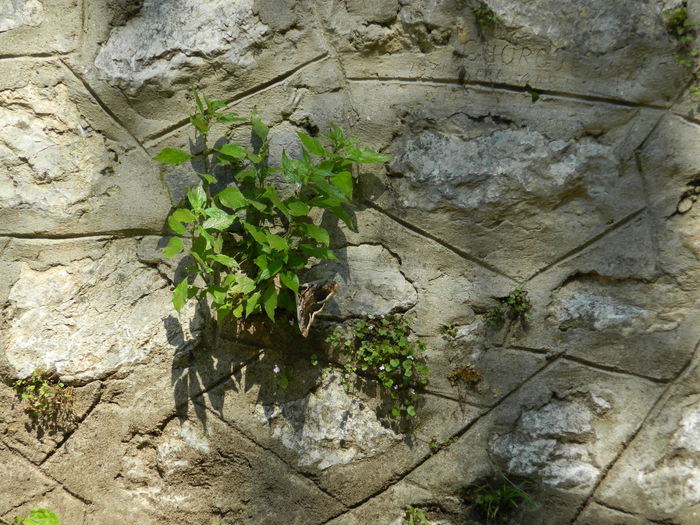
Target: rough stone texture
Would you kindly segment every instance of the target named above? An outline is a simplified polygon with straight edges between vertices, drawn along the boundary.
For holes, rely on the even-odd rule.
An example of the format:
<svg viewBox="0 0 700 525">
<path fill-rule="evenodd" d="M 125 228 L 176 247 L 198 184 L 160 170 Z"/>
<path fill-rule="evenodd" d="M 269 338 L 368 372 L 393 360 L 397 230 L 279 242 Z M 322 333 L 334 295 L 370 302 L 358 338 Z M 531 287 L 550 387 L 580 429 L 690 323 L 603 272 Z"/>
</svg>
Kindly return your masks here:
<svg viewBox="0 0 700 525">
<path fill-rule="evenodd" d="M 81 0 L 1 0 L 0 5 L 0 57 L 30 55 L 45 55 L 49 53 L 65 54 L 75 50 L 78 45 L 81 27 Z"/>
<path fill-rule="evenodd" d="M 0 32 L 4 32 L 24 25 L 37 26 L 43 21 L 43 5 L 37 0 L 22 1 L 14 0 L 4 0 L 0 7 Z"/>
<path fill-rule="evenodd" d="M 12 271 L 3 271 L 3 279 L 8 285 L 2 343 L 4 357 L 19 377 L 27 377 L 36 369 L 56 371 L 65 381 L 81 384 L 114 375 L 128 374 L 134 365 L 145 362 L 152 354 L 164 351 L 181 351 L 196 344 L 193 334 L 201 329 L 201 323 L 194 319 L 194 307 L 183 310 L 183 332 L 175 336 L 161 314 L 170 309 L 170 283 L 159 274 L 158 270 L 139 261 L 136 254 L 138 239 L 111 240 L 104 237 L 91 242 L 14 240 L 5 249 L 5 262 Z"/>
<path fill-rule="evenodd" d="M 689 71 L 676 61 L 681 49 L 664 25 L 661 10 L 681 5 L 675 0 L 556 2 L 549 0 L 485 0 L 498 19 L 494 27 L 479 26 L 471 3 L 460 0 L 236 0 L 144 0 L 0 0 L 0 379 L 0 464 L 10 466 L 0 482 L 0 515 L 6 519 L 40 505 L 54 508 L 69 525 L 241 523 L 402 524 L 405 504 L 425 509 L 433 524 L 483 523 L 458 490 L 500 470 L 515 481 L 528 481 L 535 505 L 519 507 L 511 522 L 532 525 L 695 524 L 698 498 L 700 400 L 697 348 L 700 317 L 700 177 L 697 166 L 700 117 Z M 341 289 L 304 340 L 291 326 L 250 319 L 207 332 L 207 306 L 190 304 L 178 315 L 171 306 L 172 285 L 183 277 L 186 260 L 162 258 L 167 214 L 196 179 L 197 163 L 162 168 L 151 160 L 164 147 L 192 148 L 196 139 L 187 125 L 192 84 L 245 117 L 256 107 L 271 126 L 271 167 L 277 167 L 282 150 L 299 157 L 298 130 L 321 137 L 333 122 L 393 160 L 359 167 L 352 229 L 327 216 L 314 217 L 328 229 L 339 260 L 316 265 L 305 276 L 339 281 Z M 343 358 L 325 351 L 324 329 L 364 313 L 405 312 L 425 344 L 431 380 L 408 427 L 393 426 L 385 417 L 385 400 L 370 377 L 360 377 L 346 390 L 340 382 Z M 29 418 L 9 383 L 43 367 L 76 387 L 73 419 L 47 428 Z M 521 285 L 532 302 L 532 315 L 489 327 L 487 312 Z M 248 128 L 218 126 L 211 138 L 250 143 Z M 482 375 L 476 384 L 450 381 L 448 375 L 467 365 Z M 690 1 L 689 17 L 700 18 L 700 3 Z M 276 369 L 293 376 L 285 390 Z"/>
</svg>

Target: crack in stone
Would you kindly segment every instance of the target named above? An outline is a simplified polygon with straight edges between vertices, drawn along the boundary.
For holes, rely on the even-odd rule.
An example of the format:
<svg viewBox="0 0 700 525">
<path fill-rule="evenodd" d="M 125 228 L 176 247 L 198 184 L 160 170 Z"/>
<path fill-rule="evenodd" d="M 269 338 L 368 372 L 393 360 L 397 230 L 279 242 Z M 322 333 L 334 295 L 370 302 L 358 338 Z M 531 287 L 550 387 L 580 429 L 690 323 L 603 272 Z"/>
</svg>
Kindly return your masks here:
<svg viewBox="0 0 700 525">
<path fill-rule="evenodd" d="M 457 78 L 444 78 L 418 79 L 410 77 L 384 77 L 375 76 L 371 77 L 348 77 L 348 81 L 353 82 L 399 82 L 404 83 L 465 86 L 472 86 L 485 87 L 490 89 L 530 95 L 531 88 L 505 83 L 471 80 L 462 82 Z M 592 102 L 632 108 L 645 108 L 660 111 L 667 111 L 672 106 L 639 103 L 622 99 L 551 90 L 537 88 L 537 92 L 542 95 L 582 101 Z"/>
<path fill-rule="evenodd" d="M 456 440 L 460 438 L 465 434 L 482 419 L 490 414 L 504 403 L 517 392 L 551 367 L 559 360 L 559 356 L 536 370 L 517 387 L 512 390 L 496 403 L 474 419 L 457 432 L 447 438 L 449 440 Z M 361 506 L 384 493 L 403 480 L 432 457 L 442 453 L 449 448 L 449 446 L 435 453 L 429 453 L 406 471 L 394 477 L 386 483 L 377 491 L 358 502 L 349 506 L 347 510 L 332 517 L 321 525 L 323 525 Z"/>
<path fill-rule="evenodd" d="M 700 347 L 700 341 L 698 341 L 692 356 L 686 363 L 679 373 L 671 380 L 659 395 L 648 411 L 646 415 L 637 428 L 624 443 L 620 451 L 602 471 L 601 475 L 598 481 L 591 490 L 588 497 L 584 501 L 578 508 L 576 513 L 568 525 L 573 525 L 589 503 L 594 498 L 596 493 L 605 480 L 610 471 L 626 451 L 637 436 L 646 426 L 648 421 L 652 419 L 656 416 L 657 407 L 661 407 L 663 403 L 667 401 L 666 397 L 671 388 L 685 376 L 690 373 L 692 363 L 698 355 L 698 350 Z"/>
</svg>

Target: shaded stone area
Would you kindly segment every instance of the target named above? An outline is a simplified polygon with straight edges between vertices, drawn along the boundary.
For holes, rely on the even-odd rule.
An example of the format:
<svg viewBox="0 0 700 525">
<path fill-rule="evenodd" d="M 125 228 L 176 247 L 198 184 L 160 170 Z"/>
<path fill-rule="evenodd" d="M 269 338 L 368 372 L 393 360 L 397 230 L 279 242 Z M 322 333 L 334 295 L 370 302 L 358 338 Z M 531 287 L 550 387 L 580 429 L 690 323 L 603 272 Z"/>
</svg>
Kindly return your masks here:
<svg viewBox="0 0 700 525">
<path fill-rule="evenodd" d="M 435 525 L 486 523 L 474 502 L 473 485 L 500 473 L 524 487 L 534 502 L 514 509 L 510 523 L 558 525 L 700 523 L 700 390 L 699 331 L 700 243 L 699 104 L 690 71 L 678 63 L 680 44 L 670 35 L 660 12 L 680 2 L 643 0 L 573 2 L 489 0 L 481 4 L 459 0 L 310 1 L 0 0 L 0 447 L 0 517 L 8 519 L 39 506 L 50 508 L 71 524 L 400 524 L 407 504 L 423 509 Z M 164 167 L 151 160 L 163 147 L 196 148 L 188 120 L 193 85 L 244 117 L 256 108 L 271 127 L 271 166 L 278 167 L 282 153 L 299 158 L 298 130 L 320 137 L 336 122 L 367 146 L 392 156 L 386 165 L 362 165 L 354 174 L 358 183 L 352 229 L 325 216 L 316 218 L 329 230 L 338 258 L 306 271 L 305 279 L 335 280 L 341 287 L 305 340 L 292 325 L 255 319 L 210 330 L 211 314 L 204 303 L 173 310 L 171 292 L 189 261 L 163 258 L 169 213 L 196 179 L 197 163 Z M 394 313 L 412 317 L 414 334 L 425 342 L 430 383 L 422 394 L 417 418 L 402 427 L 386 417 L 386 400 L 371 377 L 343 378 L 343 358 L 326 350 L 324 331 L 350 318 Z M 41 369 L 74 389 L 70 417 L 55 422 L 31 416 L 11 384 Z M 531 314 L 494 323 L 491 312 L 518 286 L 527 291 Z M 220 126 L 211 134 L 244 144 L 251 140 L 248 130 Z M 480 375 L 473 384 L 454 381 L 454 371 L 469 366 Z M 479 22 L 478 6 L 493 10 L 494 24 Z M 696 2 L 688 2 L 689 18 L 700 18 Z M 292 375 L 288 388 L 282 388 L 279 371 Z"/>
</svg>

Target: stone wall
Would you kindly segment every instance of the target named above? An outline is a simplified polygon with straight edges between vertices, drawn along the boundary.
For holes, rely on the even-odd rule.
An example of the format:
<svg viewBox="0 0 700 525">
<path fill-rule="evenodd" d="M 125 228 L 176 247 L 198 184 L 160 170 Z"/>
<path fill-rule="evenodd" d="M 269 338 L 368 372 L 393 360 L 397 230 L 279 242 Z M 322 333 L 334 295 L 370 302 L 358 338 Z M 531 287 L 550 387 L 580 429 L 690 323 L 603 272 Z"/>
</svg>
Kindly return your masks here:
<svg viewBox="0 0 700 525">
<path fill-rule="evenodd" d="M 330 524 L 401 523 L 405 504 L 424 508 L 434 524 L 474 523 L 458 490 L 496 470 L 528 484 L 535 505 L 524 506 L 512 521 L 525 524 L 700 524 L 700 329 L 700 208 L 693 207 L 700 190 L 700 107 L 690 70 L 678 64 L 679 46 L 663 24 L 662 10 L 680 5 L 676 0 L 485 0 L 498 20 L 494 28 L 477 24 L 471 0 L 0 0 L 0 378 L 0 516 L 6 518 L 40 505 L 57 510 L 65 524 Z M 187 124 L 192 84 L 244 116 L 256 107 L 272 127 L 273 152 L 294 151 L 297 130 L 315 134 L 335 122 L 393 160 L 357 173 L 362 193 L 354 211 L 356 230 L 330 224 L 340 261 L 313 269 L 313 274 L 336 278 L 342 290 L 326 310 L 326 323 L 364 314 L 405 312 L 429 348 L 430 382 L 412 434 L 402 434 L 377 417 L 377 395 L 369 388 L 348 392 L 340 385 L 338 366 L 308 368 L 308 356 L 318 349 L 319 331 L 306 342 L 284 327 L 225 331 L 219 345 L 211 346 L 202 309 L 189 305 L 177 315 L 169 299 L 182 267 L 159 253 L 167 241 L 166 217 L 194 178 L 188 169 L 164 169 L 151 159 L 166 145 L 188 149 L 194 137 Z M 32 421 L 8 384 L 39 369 L 48 370 L 75 389 L 73 419 L 48 429 Z M 533 317 L 498 328 L 486 327 L 484 313 L 520 284 L 533 300 Z M 446 375 L 469 362 L 484 375 L 477 388 L 452 385 Z M 269 376 L 277 363 L 299 371 L 289 389 L 279 390 Z M 699 2 L 690 0 L 689 16 L 700 20 Z M 440 334 L 444 324 L 456 326 L 454 338 Z"/>
</svg>

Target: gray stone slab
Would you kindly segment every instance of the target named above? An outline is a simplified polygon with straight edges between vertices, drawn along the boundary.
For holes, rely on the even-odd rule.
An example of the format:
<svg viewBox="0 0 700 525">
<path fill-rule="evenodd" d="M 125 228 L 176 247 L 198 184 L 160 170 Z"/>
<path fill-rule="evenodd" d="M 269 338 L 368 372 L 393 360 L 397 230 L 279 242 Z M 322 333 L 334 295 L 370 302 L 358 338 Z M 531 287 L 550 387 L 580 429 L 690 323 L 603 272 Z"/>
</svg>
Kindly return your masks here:
<svg viewBox="0 0 700 525">
<path fill-rule="evenodd" d="M 479 25 L 472 10 L 455 0 L 443 2 L 412 2 L 403 4 L 397 13 L 393 2 L 380 12 L 358 6 L 359 1 L 344 5 L 340 2 L 328 2 L 321 11 L 332 42 L 340 51 L 344 66 L 350 78 L 400 78 L 502 85 L 546 91 L 624 100 L 632 102 L 667 105 L 678 96 L 689 72 L 677 62 L 676 42 L 668 36 L 655 3 L 649 0 L 610 3 L 603 0 L 565 7 L 545 1 L 501 0 L 488 3 L 497 20 L 493 28 Z"/>
<path fill-rule="evenodd" d="M 43 240 L 15 239 L 4 250 L 2 279 L 9 294 L 2 298 L 6 314 L 3 319 L 1 352 L 18 377 L 26 377 L 38 368 L 57 372 L 64 381 L 74 384 L 83 384 L 110 376 L 127 374 L 137 366 L 151 360 L 157 355 L 167 355 L 195 347 L 202 320 L 192 302 L 182 310 L 178 323 L 171 301 L 171 282 L 165 279 L 153 265 L 144 264 L 137 259 L 138 239 L 93 238 L 86 240 Z"/>
<path fill-rule="evenodd" d="M 540 106 L 521 95 L 505 95 L 495 98 L 483 91 L 413 84 L 363 82 L 352 85 L 353 103 L 359 114 L 355 134 L 374 137 L 374 147 L 393 156 L 387 177 L 377 168 L 372 171 L 375 177 L 364 179 L 363 196 L 415 226 L 521 280 L 605 230 L 611 224 L 644 206 L 645 198 L 632 152 L 647 136 L 655 121 L 655 113 L 613 106 L 604 108 L 606 115 L 614 120 L 604 124 L 601 106 L 555 99 Z"/>
<path fill-rule="evenodd" d="M 148 1 L 131 10 L 118 9 L 104 0 L 87 5 L 87 35 L 79 58 L 71 61 L 104 102 L 138 138 L 145 138 L 158 133 L 187 118 L 191 106 L 188 101 L 188 91 L 181 86 L 195 85 L 213 99 L 232 99 L 242 96 L 257 86 L 262 86 L 325 54 L 310 6 L 303 3 L 276 3 L 274 9 L 270 3 L 248 1 L 233 3 L 223 1 L 203 4 L 198 2 L 167 3 Z"/>
<path fill-rule="evenodd" d="M 612 507 L 638 514 L 652 520 L 662 521 L 666 520 L 678 523 L 695 523 L 700 517 L 697 507 L 698 496 L 700 449 L 698 445 L 698 433 L 700 426 L 700 396 L 698 385 L 700 370 L 696 359 L 690 370 L 675 384 L 609 473 L 596 494 L 596 499 Z"/>
<path fill-rule="evenodd" d="M 599 240 L 585 250 L 555 266 L 527 283 L 526 289 L 532 302 L 532 316 L 521 322 L 514 322 L 509 344 L 566 353 L 603 365 L 645 376 L 668 380 L 672 379 L 689 360 L 697 341 L 696 328 L 698 316 L 694 292 L 679 286 L 675 279 L 663 272 L 656 253 L 655 244 L 659 238 L 649 214 L 643 214 Z"/>
<path fill-rule="evenodd" d="M 0 234 L 68 235 L 129 230 L 161 232 L 169 209 L 166 187 L 161 183 L 157 166 L 129 135 L 103 111 L 82 85 L 64 65 L 53 60 L 14 59 L 3 61 L 3 75 L 0 81 L 0 121 L 4 130 L 0 145 Z"/>
<path fill-rule="evenodd" d="M 38 54 L 44 55 L 49 53 L 64 54 L 73 51 L 79 46 L 81 33 L 82 15 L 82 0 L 9 0 L 3 3 L 0 15 L 0 56 L 16 56 Z"/>
</svg>

